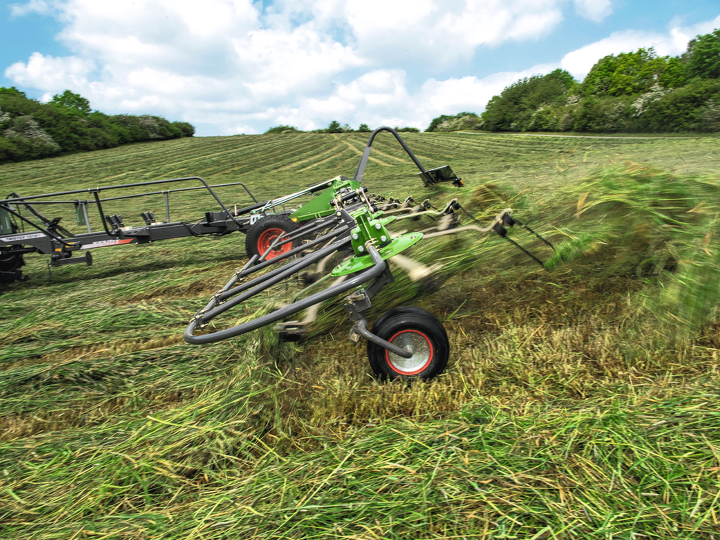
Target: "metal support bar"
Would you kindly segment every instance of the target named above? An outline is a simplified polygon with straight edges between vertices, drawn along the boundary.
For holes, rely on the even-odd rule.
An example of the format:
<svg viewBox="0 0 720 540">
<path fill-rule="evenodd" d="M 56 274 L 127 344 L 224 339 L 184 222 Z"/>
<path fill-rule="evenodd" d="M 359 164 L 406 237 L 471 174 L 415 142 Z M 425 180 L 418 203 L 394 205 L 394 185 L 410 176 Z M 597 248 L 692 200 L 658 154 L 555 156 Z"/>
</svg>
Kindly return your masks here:
<svg viewBox="0 0 720 540">
<path fill-rule="evenodd" d="M 394 129 L 387 126 L 381 126 L 373 131 L 370 136 L 355 174 L 353 180 L 361 182 L 367 162 L 369 158 L 372 143 L 377 134 L 382 131 L 387 131 L 392 133 L 412 160 L 422 173 L 423 177 L 428 183 L 432 184 L 432 180 L 423 166 L 400 136 Z"/>
<path fill-rule="evenodd" d="M 23 216 L 18 212 L 11 209 L 8 204 L 4 209 L 9 213 L 17 217 L 24 222 L 34 227 L 44 233 L 49 237 L 61 243 L 66 246 L 72 245 L 66 241 L 58 234 L 40 226 L 28 219 Z"/>
<path fill-rule="evenodd" d="M 413 356 L 413 352 L 404 350 L 397 346 L 380 338 L 374 334 L 367 330 L 367 321 L 363 318 L 355 324 L 351 330 L 350 335 L 351 337 L 355 332 L 370 341 L 393 353 L 404 358 L 410 358 Z"/>
</svg>

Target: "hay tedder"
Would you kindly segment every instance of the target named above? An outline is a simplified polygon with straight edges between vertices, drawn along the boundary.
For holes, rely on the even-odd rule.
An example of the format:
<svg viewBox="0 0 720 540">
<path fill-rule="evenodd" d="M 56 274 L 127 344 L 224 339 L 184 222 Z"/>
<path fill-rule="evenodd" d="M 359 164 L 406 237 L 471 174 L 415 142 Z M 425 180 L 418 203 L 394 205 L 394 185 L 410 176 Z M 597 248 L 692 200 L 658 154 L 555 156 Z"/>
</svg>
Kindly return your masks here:
<svg viewBox="0 0 720 540">
<path fill-rule="evenodd" d="M 427 171 L 395 130 L 384 126 L 372 131 L 353 178 L 338 176 L 292 194 L 260 202 L 242 182 L 212 185 L 197 176 L 25 196 L 14 193 L 0 201 L 0 283 L 21 280 L 25 254 L 38 253 L 49 255 L 48 268 L 81 263 L 92 264 L 90 249 L 127 244 L 142 244 L 175 238 L 224 235 L 239 231 L 246 234 L 245 248 L 249 259 L 193 318 L 183 337 L 191 344 L 211 343 L 237 336 L 273 323 L 282 340 L 295 341 L 303 338 L 323 302 L 345 293 L 344 310 L 354 325 L 349 333 L 351 342 L 366 338 L 371 367 L 379 377 L 430 379 L 443 371 L 449 358 L 449 341 L 442 325 L 430 312 L 414 307 L 399 307 L 383 314 L 369 330 L 366 314 L 374 298 L 383 287 L 394 282 L 388 259 L 407 272 L 413 281 L 431 279 L 438 266 L 429 267 L 401 253 L 424 239 L 463 232 L 497 233 L 541 265 L 542 260 L 507 236 L 508 228 L 518 224 L 553 249 L 552 245 L 513 216 L 511 209 L 502 210 L 484 228 L 454 198 L 438 209 L 427 200 L 418 204 L 410 196 L 401 201 L 368 193 L 362 179 L 376 135 L 383 131 L 391 132 L 420 171 L 416 173 L 427 187 L 446 181 L 459 188 L 464 184 L 447 165 Z M 307 286 L 292 297 L 287 305 L 241 324 L 218 330 L 213 319 L 292 277 L 300 277 Z M 196 221 L 171 221 L 170 194 L 204 189 L 220 207 L 220 211 L 208 211 Z M 121 214 L 105 213 L 105 209 L 127 199 L 165 196 L 165 221 L 158 221 L 152 211 L 141 212 L 142 225 L 126 225 Z M 76 235 L 60 225 L 61 217 L 47 218 L 38 208 L 54 205 L 70 205 L 79 225 L 88 231 Z M 243 207 L 225 204 L 214 190 L 230 186 L 241 186 L 254 203 Z M 420 223 L 430 218 L 433 226 L 415 231 L 392 231 L 391 225 Z M 200 185 L 152 191 L 139 191 L 190 181 Z M 315 196 L 298 208 L 285 208 L 288 203 L 307 195 Z M 102 229 L 92 230 L 89 211 L 97 212 Z M 302 321 L 286 319 L 300 311 L 307 311 Z M 100 198 L 109 191 L 116 196 Z M 460 223 L 468 217 L 472 225 Z"/>
<path fill-rule="evenodd" d="M 402 202 L 368 194 L 361 182 L 374 139 L 381 130 L 392 133 L 416 165 L 426 186 L 448 180 L 457 186 L 464 185 L 448 166 L 428 171 L 420 163 L 399 135 L 392 128 L 380 127 L 371 134 L 353 179 L 339 177 L 332 182 L 343 182 L 342 187 L 330 192 L 331 196 L 313 200 L 314 219 L 298 228 L 281 231 L 263 244 L 264 251 L 252 254 L 250 258 L 192 319 L 184 334 L 185 341 L 194 344 L 213 343 L 246 333 L 274 323 L 282 341 L 300 340 L 317 316 L 321 303 L 346 293 L 343 306 L 353 325 L 348 338 L 356 343 L 365 337 L 371 369 L 380 378 L 428 379 L 438 375 L 445 369 L 449 356 L 449 341 L 443 326 L 431 313 L 416 307 L 398 307 L 380 316 L 370 330 L 365 316 L 374 298 L 382 288 L 395 281 L 387 261 L 391 259 L 415 281 L 429 278 L 439 268 L 427 266 L 401 254 L 422 240 L 460 232 L 495 233 L 506 239 L 542 266 L 543 262 L 532 253 L 508 237 L 508 228 L 518 224 L 553 249 L 549 242 L 512 216 L 512 209 L 504 209 L 483 228 L 454 198 L 442 208 L 435 208 L 427 201 L 417 205 L 409 198 Z M 301 279 L 307 286 L 283 305 L 271 312 L 219 330 L 213 319 L 261 294 L 269 288 L 294 277 Z M 415 231 L 391 231 L 391 225 L 419 223 L 422 217 L 432 218 L 432 227 Z M 290 316 L 306 310 L 304 320 L 287 320 Z M 474 224 L 464 226 L 459 221 L 467 216 Z"/>
<path fill-rule="evenodd" d="M 295 193 L 260 202 L 245 184 L 239 182 L 211 185 L 198 176 L 100 187 L 28 196 L 21 196 L 14 192 L 0 202 L 0 283 L 23 279 L 24 254 L 35 253 L 50 255 L 48 268 L 74 264 L 92 264 L 91 249 L 127 244 L 142 244 L 176 238 L 224 235 L 239 231 L 246 234 L 245 248 L 248 258 L 263 256 L 263 262 L 285 254 L 293 248 L 292 241 L 274 242 L 282 235 L 293 233 L 306 224 L 327 223 L 322 220 L 336 212 L 331 203 L 339 196 L 354 195 L 360 187 L 361 173 L 359 177 L 351 179 L 341 176 L 311 186 Z M 205 189 L 220 207 L 220 211 L 208 211 L 196 221 L 171 221 L 170 194 Z M 152 211 L 141 212 L 141 225 L 125 225 L 122 214 L 105 213 L 105 209 L 127 199 L 164 196 L 166 221 L 159 221 Z M 401 138 L 395 133 L 402 145 L 420 169 L 422 178 L 426 186 L 442 182 L 451 182 L 457 186 L 463 185 L 448 166 L 426 171 Z M 87 228 L 87 232 L 75 234 L 59 224 L 63 217 L 47 218 L 39 209 L 44 206 L 71 206 L 78 225 Z M 214 189 L 240 185 L 254 202 L 248 206 L 226 205 Z M 202 185 L 138 193 L 135 191 L 189 182 Z M 288 203 L 307 195 L 315 196 L 297 209 L 286 208 Z M 90 211 L 98 213 L 102 230 L 91 230 Z M 367 160 L 374 133 L 363 156 L 363 167 Z M 116 196 L 101 198 L 101 193 L 120 193 Z M 413 201 L 408 198 L 403 204 L 408 205 Z M 90 195 L 92 199 L 77 198 Z M 319 230 L 324 224 L 312 229 Z M 390 199 L 389 204 L 398 204 Z"/>
</svg>

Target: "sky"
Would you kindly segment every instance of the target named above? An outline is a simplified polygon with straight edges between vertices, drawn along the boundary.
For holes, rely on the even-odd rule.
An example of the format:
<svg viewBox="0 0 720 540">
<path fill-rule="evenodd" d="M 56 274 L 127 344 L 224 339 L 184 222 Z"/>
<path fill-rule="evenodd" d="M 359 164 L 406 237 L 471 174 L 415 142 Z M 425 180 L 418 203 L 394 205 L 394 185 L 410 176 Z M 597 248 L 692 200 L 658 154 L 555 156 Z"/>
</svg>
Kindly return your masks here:
<svg viewBox="0 0 720 540">
<path fill-rule="evenodd" d="M 0 0 L 0 86 L 14 86 L 42 102 L 68 89 L 88 99 L 92 108 L 108 114 L 150 114 L 194 124 L 197 136 L 207 136 L 262 133 L 275 125 L 291 125 L 304 130 L 326 127 L 333 119 L 357 129 L 360 124 L 426 128 L 434 117 L 467 111 L 481 113 L 489 100 L 518 79 L 565 68 L 580 82 L 596 61 L 606 55 L 653 47 L 661 55 L 681 55 L 691 38 L 720 27 L 720 2 L 713 0 L 395 0 L 30 0 L 15 2 Z"/>
</svg>

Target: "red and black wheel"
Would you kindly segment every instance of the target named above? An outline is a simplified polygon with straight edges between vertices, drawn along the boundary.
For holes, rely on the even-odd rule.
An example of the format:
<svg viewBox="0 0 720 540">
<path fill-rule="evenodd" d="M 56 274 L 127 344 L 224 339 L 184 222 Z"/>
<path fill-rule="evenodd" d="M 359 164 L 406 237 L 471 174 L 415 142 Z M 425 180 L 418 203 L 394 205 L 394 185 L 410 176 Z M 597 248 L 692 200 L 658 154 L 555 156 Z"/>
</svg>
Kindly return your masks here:
<svg viewBox="0 0 720 540">
<path fill-rule="evenodd" d="M 284 216 L 267 216 L 260 219 L 247 230 L 245 247 L 248 258 L 252 258 L 253 255 L 262 256 L 265 252 L 279 236 L 285 233 L 289 233 L 299 228 L 299 225 L 288 218 Z M 269 253 L 265 260 L 273 259 L 288 252 L 295 247 L 299 246 L 298 241 L 293 241 L 277 246 L 277 248 Z"/>
<path fill-rule="evenodd" d="M 413 353 L 412 357 L 407 359 L 393 353 L 368 340 L 368 354 L 370 365 L 374 373 L 380 378 L 423 379 L 430 379 L 442 373 L 447 365 L 449 354 L 449 343 L 447 335 L 442 325 L 431 313 L 416 307 L 402 306 L 389 311 L 376 321 L 370 332 L 389 342 Z"/>
</svg>

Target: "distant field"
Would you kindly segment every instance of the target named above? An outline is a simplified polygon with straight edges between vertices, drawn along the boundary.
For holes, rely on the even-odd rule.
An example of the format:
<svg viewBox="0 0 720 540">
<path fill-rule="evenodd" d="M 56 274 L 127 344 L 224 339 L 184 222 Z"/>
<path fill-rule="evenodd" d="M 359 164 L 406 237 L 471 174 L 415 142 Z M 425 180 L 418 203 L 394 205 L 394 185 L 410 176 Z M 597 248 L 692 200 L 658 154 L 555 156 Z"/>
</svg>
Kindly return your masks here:
<svg viewBox="0 0 720 540">
<path fill-rule="evenodd" d="M 94 265 L 56 268 L 48 280 L 46 255 L 27 255 L 27 282 L 8 285 L 0 293 L 0 533 L 1 538 L 534 538 L 720 538 L 720 336 L 716 310 L 720 293 L 720 138 L 586 139 L 507 135 L 422 133 L 404 137 L 426 168 L 449 164 L 467 186 L 423 188 L 412 163 L 388 133 L 378 137 L 363 181 L 373 193 L 442 204 L 455 197 L 474 215 L 483 219 L 506 207 L 568 252 L 568 262 L 547 273 L 498 237 L 471 237 L 422 242 L 408 254 L 425 262 L 444 264 L 434 290 L 402 278 L 379 295 L 370 320 L 395 305 L 419 305 L 443 320 L 453 349 L 447 373 L 428 384 L 381 383 L 370 377 L 364 346 L 346 340 L 350 326 L 337 302 L 326 305 L 309 342 L 282 345 L 265 329 L 211 346 L 187 346 L 181 335 L 193 313 L 244 263 L 244 235 L 191 239 L 94 250 Z M 292 134 L 181 139 L 0 166 L 0 196 L 15 191 L 22 195 L 199 175 L 211 183 L 244 182 L 260 200 L 289 193 L 340 174 L 352 177 L 367 139 L 363 134 Z M 209 197 L 187 192 L 171 196 L 172 219 L 197 220 L 217 206 Z M 108 205 L 105 211 L 141 224 L 140 211 L 164 215 L 163 196 Z M 226 324 L 287 299 L 294 285 L 288 283 L 225 319 Z M 248 205 L 247 195 L 233 187 L 218 190 L 228 204 Z M 80 232 L 70 212 L 61 224 Z M 540 246 L 513 230 L 514 237 L 539 250 Z"/>
</svg>

